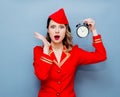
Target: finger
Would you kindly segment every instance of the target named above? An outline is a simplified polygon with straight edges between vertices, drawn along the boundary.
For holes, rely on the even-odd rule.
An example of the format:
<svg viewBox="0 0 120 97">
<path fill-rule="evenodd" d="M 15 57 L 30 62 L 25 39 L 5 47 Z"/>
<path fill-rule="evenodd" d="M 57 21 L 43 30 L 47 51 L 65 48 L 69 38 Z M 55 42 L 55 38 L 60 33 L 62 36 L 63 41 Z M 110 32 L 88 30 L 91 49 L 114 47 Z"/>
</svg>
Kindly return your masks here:
<svg viewBox="0 0 120 97">
<path fill-rule="evenodd" d="M 84 23 L 88 23 L 88 20 L 86 19 L 83 20 Z"/>
<path fill-rule="evenodd" d="M 44 38 L 45 37 L 37 32 L 34 32 L 36 38 L 43 40 Z"/>
<path fill-rule="evenodd" d="M 41 36 L 38 32 L 34 32 L 34 35 L 37 36 Z"/>
<path fill-rule="evenodd" d="M 83 21 L 84 23 L 90 25 L 88 24 L 92 24 L 90 22 L 90 18 L 85 19 Z"/>
<path fill-rule="evenodd" d="M 39 35 L 38 32 L 34 32 L 35 37 L 38 38 Z"/>
<path fill-rule="evenodd" d="M 83 20 L 85 23 L 91 23 L 95 21 L 91 18 L 88 18 Z"/>
<path fill-rule="evenodd" d="M 48 42 L 44 36 L 38 33 L 36 33 L 36 37 L 41 40 L 44 41 L 42 42 L 46 44 Z"/>
<path fill-rule="evenodd" d="M 38 32 L 34 32 L 34 35 L 38 35 L 39 33 Z"/>
</svg>

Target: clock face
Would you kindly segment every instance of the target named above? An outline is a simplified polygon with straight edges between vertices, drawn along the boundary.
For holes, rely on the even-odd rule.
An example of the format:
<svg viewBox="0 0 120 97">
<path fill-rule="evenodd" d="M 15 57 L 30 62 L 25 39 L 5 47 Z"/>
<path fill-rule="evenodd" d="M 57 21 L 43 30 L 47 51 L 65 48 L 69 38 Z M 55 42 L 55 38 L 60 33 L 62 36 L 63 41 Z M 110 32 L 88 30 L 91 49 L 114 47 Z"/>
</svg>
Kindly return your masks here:
<svg viewBox="0 0 120 97">
<path fill-rule="evenodd" d="M 77 33 L 79 37 L 86 37 L 88 34 L 88 28 L 84 26 L 80 26 L 79 28 L 78 26 Z"/>
</svg>

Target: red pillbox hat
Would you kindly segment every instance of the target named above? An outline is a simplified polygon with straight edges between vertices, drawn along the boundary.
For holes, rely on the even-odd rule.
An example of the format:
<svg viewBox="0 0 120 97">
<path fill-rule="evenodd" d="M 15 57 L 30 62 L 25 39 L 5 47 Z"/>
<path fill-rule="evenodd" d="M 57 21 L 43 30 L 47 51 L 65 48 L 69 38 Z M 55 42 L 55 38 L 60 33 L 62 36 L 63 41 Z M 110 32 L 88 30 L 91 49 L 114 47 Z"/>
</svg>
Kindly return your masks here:
<svg viewBox="0 0 120 97">
<path fill-rule="evenodd" d="M 68 24 L 68 21 L 63 8 L 60 9 L 49 16 L 49 18 L 56 22 L 60 24 Z"/>
</svg>

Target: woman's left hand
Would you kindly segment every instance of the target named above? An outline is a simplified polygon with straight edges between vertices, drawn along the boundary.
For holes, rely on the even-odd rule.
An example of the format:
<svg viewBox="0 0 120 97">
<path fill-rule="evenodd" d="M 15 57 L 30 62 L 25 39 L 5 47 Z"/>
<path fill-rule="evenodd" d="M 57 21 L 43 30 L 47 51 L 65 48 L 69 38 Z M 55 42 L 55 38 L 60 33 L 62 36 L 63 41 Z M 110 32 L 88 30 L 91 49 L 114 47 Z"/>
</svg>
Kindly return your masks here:
<svg viewBox="0 0 120 97">
<path fill-rule="evenodd" d="M 92 18 L 88 18 L 83 21 L 83 22 L 87 24 L 88 24 L 89 31 L 90 30 L 93 34 L 94 36 L 97 35 L 95 24 L 95 22 Z"/>
</svg>

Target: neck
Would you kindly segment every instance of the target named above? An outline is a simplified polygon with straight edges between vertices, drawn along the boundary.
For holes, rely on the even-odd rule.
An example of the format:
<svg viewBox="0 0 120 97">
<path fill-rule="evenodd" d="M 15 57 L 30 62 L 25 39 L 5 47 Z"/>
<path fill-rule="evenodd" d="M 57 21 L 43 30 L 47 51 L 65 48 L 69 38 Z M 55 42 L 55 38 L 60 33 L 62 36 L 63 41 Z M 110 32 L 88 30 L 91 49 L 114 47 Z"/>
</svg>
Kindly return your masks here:
<svg viewBox="0 0 120 97">
<path fill-rule="evenodd" d="M 58 50 L 58 49 L 62 49 L 63 48 L 63 44 L 61 43 L 59 44 L 51 43 L 52 48 Z"/>
</svg>

